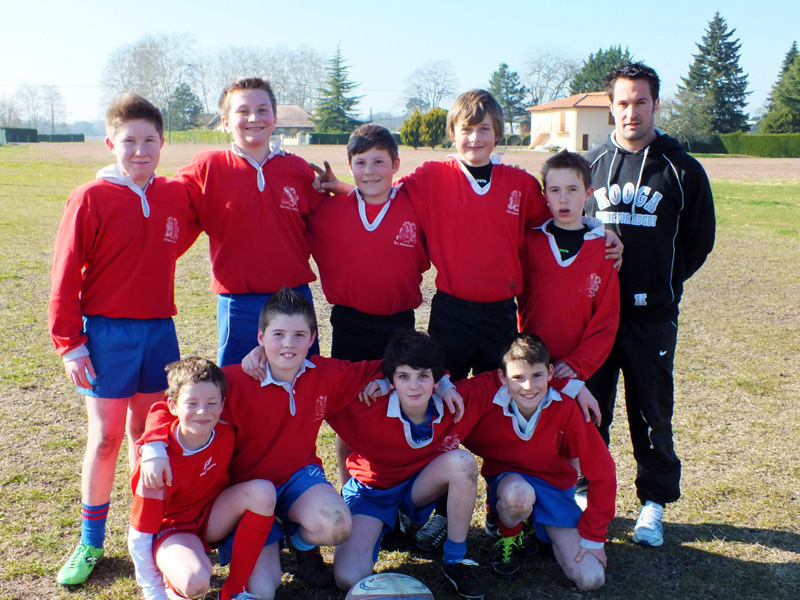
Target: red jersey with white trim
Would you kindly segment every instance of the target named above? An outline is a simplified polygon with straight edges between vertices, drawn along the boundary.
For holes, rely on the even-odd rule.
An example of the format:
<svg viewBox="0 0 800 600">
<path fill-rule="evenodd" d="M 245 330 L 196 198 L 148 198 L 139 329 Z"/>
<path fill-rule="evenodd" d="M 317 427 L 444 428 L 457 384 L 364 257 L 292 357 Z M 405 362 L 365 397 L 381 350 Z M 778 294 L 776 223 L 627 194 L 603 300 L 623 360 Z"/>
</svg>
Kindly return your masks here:
<svg viewBox="0 0 800 600">
<path fill-rule="evenodd" d="M 217 293 L 273 293 L 285 285 L 294 288 L 317 279 L 309 264 L 310 252 L 304 236 L 306 215 L 325 197 L 313 189 L 314 172 L 305 160 L 293 154 L 276 154 L 262 166 L 264 189 L 259 191 L 258 170 L 245 159 L 231 150 L 202 152 L 195 156 L 191 163 L 178 171 L 175 176 L 187 185 L 195 211 L 202 227 L 209 237 L 212 272 L 211 290 Z"/>
<path fill-rule="evenodd" d="M 613 261 L 605 259 L 605 242 L 601 224 L 598 220 L 583 218 L 586 224 L 599 226 L 586 233 L 579 253 L 566 261 L 562 261 L 555 239 L 546 229 L 547 223 L 541 227 L 526 231 L 525 248 L 521 254 L 524 278 L 524 291 L 518 298 L 520 332 L 539 334 L 549 350 L 552 362 L 564 361 L 577 372 L 577 379 L 585 381 L 598 369 L 611 351 L 619 323 L 620 303 L 618 273 L 613 267 Z M 550 386 L 560 387 L 555 379 Z"/>
<path fill-rule="evenodd" d="M 380 489 L 388 489 L 410 479 L 441 454 L 458 448 L 461 442 L 470 431 L 469 418 L 454 424 L 454 418 L 438 396 L 433 396 L 439 416 L 432 423 L 433 437 L 418 443 L 413 441 L 409 424 L 401 417 L 400 404 L 395 393 L 377 400 L 370 407 L 361 402 L 353 402 L 342 410 L 327 417 L 328 423 L 353 450 L 347 460 L 347 466 L 350 473 L 363 484 Z M 471 401 L 473 394 L 473 380 L 462 380 L 458 389 L 465 401 L 465 412 L 482 412 L 480 401 Z"/>
<path fill-rule="evenodd" d="M 221 417 L 236 428 L 235 446 L 229 472 L 233 484 L 254 479 L 266 479 L 279 486 L 286 482 L 296 471 L 309 464 L 323 465 L 316 452 L 316 439 L 321 424 L 327 415 L 338 411 L 351 402 L 358 402 L 358 394 L 367 383 L 380 376 L 381 361 L 367 361 L 354 363 L 314 355 L 310 360 L 313 365 L 300 372 L 291 386 L 295 411 L 292 415 L 290 393 L 280 385 L 273 383 L 265 385 L 245 374 L 239 364 L 223 367 L 227 382 L 227 394 Z M 141 442 L 165 441 L 164 425 L 170 414 L 151 410 L 147 419 L 147 432 Z"/>
<path fill-rule="evenodd" d="M 487 394 L 486 410 L 476 419 L 473 412 L 465 416 L 466 425 L 472 427 L 471 432 L 463 441 L 464 446 L 483 459 L 481 474 L 487 478 L 509 471 L 535 476 L 561 489 L 573 487 L 577 480 L 577 472 L 569 460 L 579 458 L 582 472 L 589 482 L 587 494 L 587 508 L 580 517 L 578 529 L 582 538 L 604 543 L 608 524 L 614 517 L 616 492 L 616 471 L 614 462 L 595 425 L 586 422 L 577 403 L 566 397 L 559 401 L 553 401 L 543 409 L 532 435 L 526 441 L 517 432 L 514 425 L 515 418 L 508 404 L 502 401 L 498 386 L 493 393 Z M 474 379 L 485 378 L 490 374 L 484 373 Z M 460 391 L 462 382 L 457 382 L 456 387 Z M 492 386 L 484 386 L 485 390 L 490 391 Z"/>
<path fill-rule="evenodd" d="M 51 339 L 60 356 L 84 343 L 82 315 L 100 315 L 112 318 L 150 319 L 171 317 L 177 313 L 174 298 L 174 277 L 176 260 L 189 248 L 200 232 L 184 186 L 181 183 L 156 175 L 144 191 L 149 207 L 149 217 L 144 217 L 142 197 L 126 186 L 99 178 L 77 188 L 69 195 L 56 239 L 51 279 L 51 289 L 48 316 Z"/>
<path fill-rule="evenodd" d="M 156 489 L 146 488 L 140 480 L 141 465 L 139 461 L 131 478 L 133 497 L 130 525 L 137 531 L 154 534 L 171 527 L 182 526 L 199 534 L 210 504 L 229 484 L 228 468 L 234 448 L 234 429 L 229 425 L 218 422 L 213 438 L 207 446 L 195 453 L 184 455 L 184 450 L 176 438 L 179 422 L 176 418 L 170 427 L 167 451 L 173 476 L 172 485 Z M 161 401 L 160 406 L 166 408 L 166 403 Z"/>
<path fill-rule="evenodd" d="M 389 315 L 416 308 L 422 303 L 421 285 L 422 275 L 430 266 L 423 235 L 416 215 L 404 187 L 400 187 L 374 220 L 370 223 L 364 201 L 359 198 L 356 192 L 327 199 L 309 216 L 306 237 L 319 270 L 322 289 L 329 303 L 347 306 L 368 314 Z"/>
<path fill-rule="evenodd" d="M 451 157 L 445 162 L 426 162 L 401 180 L 406 188 L 426 236 L 430 258 L 437 271 L 436 285 L 437 289 L 463 300 L 478 302 L 495 302 L 517 296 L 523 289 L 519 252 L 523 245 L 525 228 L 539 225 L 550 216 L 538 180 L 522 169 L 493 163 L 490 183 L 482 189 L 457 158 Z"/>
</svg>

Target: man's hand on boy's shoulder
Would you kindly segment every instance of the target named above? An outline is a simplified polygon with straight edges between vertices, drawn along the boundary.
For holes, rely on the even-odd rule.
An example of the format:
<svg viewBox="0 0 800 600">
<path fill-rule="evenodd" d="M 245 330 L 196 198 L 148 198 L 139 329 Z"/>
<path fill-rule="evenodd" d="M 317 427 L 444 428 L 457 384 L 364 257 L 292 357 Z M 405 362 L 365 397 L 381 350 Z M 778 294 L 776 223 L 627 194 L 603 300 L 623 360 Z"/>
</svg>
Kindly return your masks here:
<svg viewBox="0 0 800 600">
<path fill-rule="evenodd" d="M 606 259 L 614 261 L 613 266 L 614 269 L 619 270 L 622 264 L 624 247 L 620 239 L 615 232 L 608 230 L 604 230 L 606 251 L 605 256 Z"/>
<path fill-rule="evenodd" d="M 591 392 L 590 392 L 584 384 L 576 396 L 575 399 L 583 413 L 586 422 L 593 422 L 598 428 L 601 424 L 601 415 L 598 402 Z"/>
<path fill-rule="evenodd" d="M 309 165 L 317 174 L 313 183 L 314 189 L 321 193 L 348 194 L 354 187 L 339 180 L 335 175 L 328 161 L 324 161 L 325 170 L 310 162 Z"/>
</svg>

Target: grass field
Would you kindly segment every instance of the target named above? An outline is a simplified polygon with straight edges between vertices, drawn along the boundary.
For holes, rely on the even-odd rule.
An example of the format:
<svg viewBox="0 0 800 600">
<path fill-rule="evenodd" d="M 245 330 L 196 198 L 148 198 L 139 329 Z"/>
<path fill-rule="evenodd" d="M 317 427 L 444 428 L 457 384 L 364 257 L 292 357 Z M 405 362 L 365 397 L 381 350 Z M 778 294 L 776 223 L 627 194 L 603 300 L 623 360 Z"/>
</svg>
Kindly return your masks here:
<svg viewBox="0 0 800 600">
<path fill-rule="evenodd" d="M 800 160 L 730 158 L 701 158 L 712 179 L 718 215 L 717 245 L 707 264 L 687 285 L 682 310 L 676 369 L 675 443 L 684 465 L 683 498 L 665 511 L 665 545 L 658 549 L 641 548 L 628 540 L 638 511 L 632 482 L 635 475 L 623 411 L 618 409 L 612 444 L 620 481 L 616 516 L 609 529 L 607 584 L 593 598 L 676 599 L 737 598 L 795 600 L 800 594 L 800 245 Z M 56 587 L 54 574 L 76 541 L 78 528 L 79 476 L 83 450 L 85 418 L 81 398 L 70 387 L 48 339 L 46 312 L 53 241 L 66 196 L 72 188 L 92 178 L 111 157 L 101 144 L 40 144 L 0 148 L 0 384 L 0 600 L 29 599 L 139 598 L 125 542 L 130 495 L 124 460 L 120 460 L 110 519 L 106 555 L 88 584 L 72 592 Z M 215 300 L 208 290 L 209 268 L 206 243 L 202 240 L 178 263 L 176 323 L 183 352 L 215 356 Z M 555 563 L 534 559 L 525 563 L 523 576 L 510 583 L 493 578 L 488 565 L 481 568 L 493 599 L 572 598 L 578 596 Z M 405 549 L 382 555 L 376 569 L 406 572 L 424 580 L 441 600 L 458 597 L 439 575 L 438 558 Z M 291 559 L 285 554 L 287 572 L 278 598 L 344 598 L 337 590 L 311 590 L 292 576 Z M 483 503 L 479 501 L 470 538 L 472 553 L 484 566 L 490 545 L 482 532 Z M 160 172 L 170 174 L 199 149 L 189 146 L 165 148 Z M 298 148 L 312 161 L 331 158 L 337 173 L 344 171 L 343 147 Z M 506 155 L 506 161 L 536 171 L 544 156 L 519 151 Z M 401 150 L 405 172 L 424 159 L 444 157 L 443 152 Z M 329 340 L 325 301 L 318 295 L 323 352 Z M 319 444 L 333 479 L 330 432 Z M 418 311 L 419 325 L 425 327 L 427 304 Z M 426 301 L 433 293 L 430 276 L 426 278 Z"/>
</svg>

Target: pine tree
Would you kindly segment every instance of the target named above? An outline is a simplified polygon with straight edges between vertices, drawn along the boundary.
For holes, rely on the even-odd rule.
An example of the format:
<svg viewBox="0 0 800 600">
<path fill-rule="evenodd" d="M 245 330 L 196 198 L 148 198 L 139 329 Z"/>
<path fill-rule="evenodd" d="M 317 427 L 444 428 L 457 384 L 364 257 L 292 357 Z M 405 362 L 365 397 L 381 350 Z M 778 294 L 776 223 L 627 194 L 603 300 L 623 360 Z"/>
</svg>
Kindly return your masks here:
<svg viewBox="0 0 800 600">
<path fill-rule="evenodd" d="M 323 87 L 318 89 L 319 99 L 315 116 L 315 131 L 323 133 L 349 133 L 361 123 L 356 118 L 355 108 L 359 103 L 361 96 L 348 96 L 359 84 L 348 80 L 348 66 L 345 62 L 338 45 L 333 58 L 329 60 L 329 65 L 326 69 L 328 73 L 328 77 Z"/>
<path fill-rule="evenodd" d="M 747 130 L 747 114 L 743 111 L 746 105 L 748 78 L 739 65 L 741 44 L 738 38 L 732 39 L 736 29 L 729 30 L 726 20 L 717 11 L 709 24 L 701 43 L 696 44 L 699 51 L 695 56 L 687 77 L 681 79 L 685 84 L 678 89 L 688 88 L 707 96 L 711 101 L 712 126 L 715 133 L 728 133 Z"/>
<path fill-rule="evenodd" d="M 610 71 L 620 65 L 634 59 L 627 47 L 623 51 L 620 44 L 619 46 L 612 46 L 607 50 L 600 49 L 595 53 L 591 53 L 588 58 L 584 60 L 579 70 L 572 80 L 569 87 L 571 94 L 605 91 L 605 79 Z"/>
<path fill-rule="evenodd" d="M 761 131 L 765 133 L 800 133 L 800 56 L 797 51 L 797 46 L 795 42 L 786 57 L 782 66 L 779 80 L 773 88 L 771 95 L 771 105 L 761 124 Z"/>
<path fill-rule="evenodd" d="M 513 135 L 513 123 L 519 123 L 526 114 L 525 107 L 525 99 L 528 94 L 527 88 L 521 84 L 518 73 L 510 70 L 506 63 L 501 63 L 498 70 L 492 73 L 489 82 L 489 90 L 497 100 L 503 110 L 504 122 L 511 124 L 511 131 Z M 505 135 L 504 131 L 500 134 Z"/>
<path fill-rule="evenodd" d="M 198 125 L 198 119 L 202 111 L 202 105 L 199 98 L 188 84 L 182 82 L 171 95 L 168 102 L 168 109 L 164 115 L 169 129 L 173 131 L 184 131 L 192 128 Z"/>
</svg>

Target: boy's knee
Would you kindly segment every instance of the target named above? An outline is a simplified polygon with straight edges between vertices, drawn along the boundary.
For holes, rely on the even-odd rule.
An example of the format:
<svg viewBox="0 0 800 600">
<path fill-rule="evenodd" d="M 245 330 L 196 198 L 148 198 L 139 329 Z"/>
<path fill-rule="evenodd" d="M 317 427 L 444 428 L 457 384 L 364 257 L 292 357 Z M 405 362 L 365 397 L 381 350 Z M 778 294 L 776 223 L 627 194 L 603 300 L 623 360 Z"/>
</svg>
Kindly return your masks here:
<svg viewBox="0 0 800 600">
<path fill-rule="evenodd" d="M 269 480 L 257 479 L 248 482 L 244 490 L 247 497 L 247 509 L 260 514 L 273 514 L 276 501 L 276 491 L 274 486 Z"/>
<path fill-rule="evenodd" d="M 595 590 L 604 585 L 605 579 L 605 573 L 601 564 L 597 562 L 588 567 L 581 562 L 576 562 L 569 567 L 566 572 L 567 577 L 573 582 L 580 591 L 590 591 Z"/>
<path fill-rule="evenodd" d="M 530 486 L 515 484 L 506 487 L 503 491 L 502 496 L 502 501 L 505 509 L 510 512 L 517 514 L 523 513 L 527 514 L 531 509 L 535 501 L 535 493 Z"/>
<path fill-rule="evenodd" d="M 454 468 L 458 473 L 471 482 L 477 482 L 478 472 L 477 463 L 474 457 L 468 452 L 459 449 L 451 452 L 453 456 Z"/>
<path fill-rule="evenodd" d="M 346 541 L 350 536 L 352 524 L 351 516 L 349 510 L 338 509 L 334 511 L 333 517 L 329 522 L 329 538 L 331 541 L 330 545 L 338 545 Z"/>
<path fill-rule="evenodd" d="M 173 586 L 179 593 L 188 598 L 201 598 L 207 593 L 210 587 L 210 581 L 211 573 L 205 569 L 186 574 L 185 580 L 171 582 Z"/>
<path fill-rule="evenodd" d="M 92 454 L 97 458 L 101 460 L 106 459 L 116 459 L 122 440 L 122 435 L 115 432 L 104 432 L 102 431 L 89 438 L 87 445 L 87 451 Z"/>
</svg>

